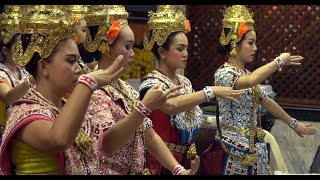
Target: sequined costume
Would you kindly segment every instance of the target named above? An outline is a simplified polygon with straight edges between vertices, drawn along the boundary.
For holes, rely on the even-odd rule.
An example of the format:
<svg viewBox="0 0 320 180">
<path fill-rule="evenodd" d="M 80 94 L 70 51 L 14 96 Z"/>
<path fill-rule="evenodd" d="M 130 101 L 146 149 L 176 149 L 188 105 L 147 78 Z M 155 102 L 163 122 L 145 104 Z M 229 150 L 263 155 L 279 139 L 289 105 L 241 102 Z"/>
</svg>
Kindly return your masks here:
<svg viewBox="0 0 320 180">
<path fill-rule="evenodd" d="M 198 105 L 190 110 L 181 113 L 169 115 L 157 110 L 152 111 L 151 116 L 154 125 L 154 129 L 166 144 L 179 163 L 183 165 L 186 168 L 190 168 L 190 161 L 196 154 L 195 144 L 193 142 L 200 128 L 202 112 Z M 191 31 L 190 23 L 181 11 L 170 5 L 159 5 L 156 12 L 150 12 L 148 21 L 149 33 L 144 36 L 143 46 L 147 50 L 151 50 L 156 47 L 164 45 L 170 35 L 176 32 L 187 33 Z M 144 78 L 142 83 L 138 89 L 142 98 L 148 90 L 153 86 L 159 84 L 163 84 L 166 90 L 175 86 L 176 86 L 172 81 L 158 70 L 154 70 Z M 147 166 L 149 169 L 151 174 L 170 174 L 172 173 L 162 166 L 151 154 L 147 153 Z M 180 91 L 181 94 L 188 94 L 194 92 L 194 91 L 190 82 L 186 77 L 180 75 L 176 75 L 179 84 L 185 86 Z"/>
<path fill-rule="evenodd" d="M 0 83 L 4 83 L 5 84 L 11 89 L 17 86 L 23 82 L 23 80 L 29 76 L 29 73 L 24 69 L 26 68 L 18 66 L 17 68 L 20 75 L 20 79 L 16 79 L 12 74 L 11 72 L 4 64 L 0 63 Z M 8 106 L 1 100 L 0 101 L 0 145 L 2 141 L 2 136 L 6 123 L 6 118 L 7 110 Z"/>
<path fill-rule="evenodd" d="M 5 174 L 65 174 L 70 175 L 77 174 L 97 174 L 98 165 L 97 156 L 97 149 L 99 144 L 85 128 L 80 129 L 73 144 L 64 151 L 54 154 L 44 153 L 32 147 L 25 142 L 20 141 L 18 137 L 15 136 L 20 129 L 24 127 L 27 123 L 40 120 L 47 121 L 54 123 L 60 111 L 56 106 L 37 91 L 32 88 L 28 90 L 25 96 L 13 104 L 8 110 L 8 121 L 3 136 L 3 142 L 0 148 L 0 173 Z M 30 41 L 24 49 L 22 45 L 22 39 L 18 40 L 12 56 L 15 64 L 21 66 L 27 66 L 37 52 L 42 60 L 53 54 L 53 50 L 60 41 L 64 39 L 72 39 L 76 33 L 76 23 L 72 15 L 68 12 L 61 9 L 54 5 L 40 5 L 30 9 L 25 9 L 17 27 L 22 38 L 26 34 L 30 35 Z M 88 122 L 84 121 L 83 123 L 85 127 Z M 45 168 L 44 164 L 48 165 Z"/>
<path fill-rule="evenodd" d="M 20 6 L 14 5 L 6 5 L 4 11 L 0 16 L 0 38 L 3 44 L 9 44 L 10 42 L 19 31 L 19 21 L 22 15 L 21 14 L 21 10 Z M 17 79 L 13 76 L 11 71 L 2 63 L 0 63 L 0 83 L 4 83 L 5 84 L 11 89 L 22 83 L 24 78 L 25 78 L 29 75 L 27 71 L 21 66 L 17 66 L 17 71 L 18 71 L 20 75 L 20 77 L 21 78 Z M 0 101 L 0 145 L 2 141 L 2 135 L 5 127 L 6 121 L 6 111 L 8 107 L 7 107 L 6 103 L 1 100 Z"/>
<path fill-rule="evenodd" d="M 58 115 L 59 111 L 52 103 L 42 96 L 39 92 L 32 88 L 27 93 L 24 97 L 16 102 L 8 111 L 8 119 L 6 128 L 3 135 L 3 144 L 1 145 L 0 158 L 0 172 L 4 174 L 70 174 L 97 174 L 98 164 L 96 153 L 86 155 L 83 149 L 84 149 L 90 152 L 96 152 L 99 143 L 90 137 L 92 146 L 87 147 L 80 146 L 86 139 L 79 136 L 92 136 L 82 129 L 78 135 L 76 142 L 64 152 L 54 155 L 45 154 L 20 141 L 16 140 L 14 136 L 16 132 L 26 124 L 32 121 L 38 120 L 42 120 L 54 122 Z"/>
<path fill-rule="evenodd" d="M 172 115 L 164 113 L 159 110 L 152 111 L 151 115 L 151 119 L 154 126 L 153 128 L 166 144 L 179 163 L 185 167 L 190 169 L 190 160 L 187 156 L 190 146 L 194 141 L 198 132 L 199 133 L 202 116 L 202 111 L 198 105 L 190 110 L 176 114 L 172 114 Z M 164 84 L 165 91 L 166 90 L 176 86 L 169 78 L 164 75 L 158 70 L 154 70 L 154 71 L 150 73 L 144 78 L 139 90 L 141 97 L 143 97 L 148 90 L 153 86 L 159 84 Z M 156 175 L 165 174 L 170 174 L 172 173 L 162 166 L 151 154 L 147 153 L 147 166 L 152 174 Z M 183 88 L 178 91 L 182 94 L 180 95 L 188 94 L 194 92 L 190 81 L 185 77 L 181 75 L 176 75 L 180 85 L 183 85 Z"/>
<path fill-rule="evenodd" d="M 138 92 L 126 82 L 120 79 L 118 85 L 109 85 L 95 91 L 91 98 L 90 104 L 85 117 L 91 120 L 92 123 L 101 127 L 101 132 L 111 127 L 134 110 L 134 103 L 138 97 Z M 144 142 L 146 129 L 152 126 L 151 120 L 145 117 L 143 125 L 138 128 L 135 133 L 126 144 L 121 147 L 117 152 L 111 153 L 106 153 L 100 150 L 99 157 L 100 165 L 99 174 L 105 174 L 119 175 L 138 174 L 144 170 L 145 156 L 145 146 Z M 100 137 L 100 141 L 102 144 L 102 137 Z"/>
<path fill-rule="evenodd" d="M 270 172 L 268 166 L 268 152 L 266 144 L 264 141 L 264 134 L 259 127 L 259 106 L 256 104 L 265 100 L 267 96 L 266 92 L 264 91 L 258 85 L 252 88 L 249 88 L 249 92 L 238 97 L 240 104 L 227 100 L 217 98 L 220 113 L 219 120 L 219 124 L 223 138 L 222 143 L 219 132 L 213 139 L 212 149 L 204 153 L 205 169 L 208 174 L 219 175 L 223 174 L 224 175 L 236 174 L 241 175 L 256 175 L 269 174 Z M 247 70 L 245 72 L 228 63 L 224 63 L 215 73 L 215 86 L 226 86 L 233 87 L 238 78 L 251 73 Z"/>
<path fill-rule="evenodd" d="M 68 5 L 64 7 L 73 14 L 76 24 L 77 22 L 77 27 L 80 20 L 81 19 L 85 19 L 83 20 L 90 19 L 90 16 L 94 16 L 95 14 L 91 12 L 87 12 L 89 11 L 89 6 L 87 5 Z M 82 58 L 81 57 L 78 61 L 78 63 L 82 69 L 85 74 L 92 72 L 92 71 L 84 62 Z M 82 43 L 84 42 L 79 42 L 79 41 L 78 37 L 75 37 L 74 40 L 77 44 Z M 78 47 L 79 49 L 79 44 Z M 82 45 L 83 47 L 83 44 Z M 80 49 L 79 50 L 80 52 Z"/>
</svg>

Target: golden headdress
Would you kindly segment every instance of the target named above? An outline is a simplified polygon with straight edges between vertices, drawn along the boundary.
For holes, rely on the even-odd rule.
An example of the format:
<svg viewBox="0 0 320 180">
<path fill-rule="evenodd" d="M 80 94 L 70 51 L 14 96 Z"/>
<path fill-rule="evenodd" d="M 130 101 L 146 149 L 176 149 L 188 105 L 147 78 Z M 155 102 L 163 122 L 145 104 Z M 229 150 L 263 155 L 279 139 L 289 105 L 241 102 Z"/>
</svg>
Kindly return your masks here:
<svg viewBox="0 0 320 180">
<path fill-rule="evenodd" d="M 67 5 L 64 7 L 66 7 L 68 11 L 70 11 L 73 15 L 77 23 L 80 19 L 85 19 L 86 16 L 88 11 L 88 6 L 86 5 Z"/>
<path fill-rule="evenodd" d="M 254 26 L 253 13 L 250 13 L 248 8 L 245 7 L 247 6 L 241 5 L 234 5 L 232 6 L 227 8 L 224 12 L 224 18 L 222 21 L 222 32 L 220 38 L 220 42 L 222 45 L 226 45 L 230 43 L 231 40 L 234 40 L 235 42 L 236 43 L 240 41 L 242 37 L 247 31 L 252 30 L 254 29 L 253 24 Z M 230 28 L 230 32 L 226 35 L 224 29 L 226 28 Z"/>
<path fill-rule="evenodd" d="M 106 20 L 104 26 L 100 28 L 98 34 L 102 36 L 103 36 L 105 41 L 102 42 L 99 48 L 99 50 L 103 53 L 107 52 L 110 44 L 113 44 L 114 42 L 117 38 L 123 26 L 128 25 L 128 23 L 127 19 L 129 14 L 128 13 L 123 5 L 109 5 L 108 7 Z"/>
<path fill-rule="evenodd" d="M 105 25 L 105 23 L 107 15 L 107 10 L 109 6 L 107 5 L 90 5 L 88 8 L 88 10 L 86 15 L 84 19 L 86 20 L 87 24 L 88 27 L 97 26 L 98 31 L 100 29 Z M 99 32 L 97 31 L 94 35 L 93 32 L 90 32 L 90 28 L 89 27 L 89 31 L 86 36 L 86 42 L 85 40 L 84 45 L 85 49 L 89 52 L 93 52 L 96 51 L 99 47 L 102 40 L 103 40 L 103 36 L 97 33 Z"/>
<path fill-rule="evenodd" d="M 87 25 L 90 26 L 96 26 L 104 24 L 107 14 L 107 12 L 109 5 L 90 5 L 89 7 L 88 5 L 88 10 L 86 15 L 85 17 L 86 22 L 87 20 Z"/>
<path fill-rule="evenodd" d="M 3 40 L 3 43 L 6 44 L 10 41 L 15 34 L 19 33 L 19 27 L 21 16 L 21 7 L 17 5 L 6 5 L 5 8 L 4 12 L 0 15 L 0 39 Z"/>
<path fill-rule="evenodd" d="M 23 13 L 20 23 L 20 34 L 31 34 L 30 42 L 27 46 L 26 50 L 23 51 L 21 39 L 17 44 L 13 55 L 13 59 L 16 64 L 21 66 L 25 66 L 29 62 L 33 56 L 35 52 L 38 52 L 41 58 L 45 58 L 49 57 L 52 51 L 55 47 L 59 41 L 65 38 L 73 38 L 76 34 L 76 23 L 72 14 L 67 11 L 63 11 L 56 6 L 50 5 L 39 5 L 32 9 L 26 9 Z"/>
<path fill-rule="evenodd" d="M 105 25 L 101 30 L 100 28 L 100 33 L 106 36 L 108 44 L 113 44 L 113 43 L 119 34 L 123 26 L 128 25 L 128 23 L 127 19 L 129 14 L 128 13 L 123 5 L 110 5 L 107 12 L 107 16 Z"/>
<path fill-rule="evenodd" d="M 113 26 L 111 25 L 115 22 L 119 22 L 119 24 L 121 28 L 126 25 L 128 25 L 128 21 L 127 20 L 129 15 L 124 6 L 122 5 L 110 5 L 107 12 L 107 21 L 106 21 L 109 26 Z"/>
<path fill-rule="evenodd" d="M 151 35 L 150 42 L 145 34 L 143 44 L 145 48 L 145 49 L 150 50 L 153 48 L 155 41 L 159 47 L 160 46 L 165 42 L 167 38 L 172 32 L 176 32 L 181 31 L 185 33 L 191 31 L 190 25 L 189 21 L 185 18 L 184 14 L 179 10 L 178 11 L 173 7 L 170 5 L 159 5 L 156 12 L 155 13 L 151 11 L 149 12 L 149 16 L 150 18 L 148 22 L 149 28 L 149 30 L 153 30 L 152 34 Z"/>
</svg>

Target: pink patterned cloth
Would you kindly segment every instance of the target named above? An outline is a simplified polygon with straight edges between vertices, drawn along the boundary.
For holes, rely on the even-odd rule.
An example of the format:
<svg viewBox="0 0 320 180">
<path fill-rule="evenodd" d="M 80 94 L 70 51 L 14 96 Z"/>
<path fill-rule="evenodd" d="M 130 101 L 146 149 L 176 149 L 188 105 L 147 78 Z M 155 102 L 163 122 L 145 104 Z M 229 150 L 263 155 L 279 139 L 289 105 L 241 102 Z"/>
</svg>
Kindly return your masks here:
<svg viewBox="0 0 320 180">
<path fill-rule="evenodd" d="M 14 171 L 11 159 L 11 152 L 9 146 L 10 142 L 13 138 L 16 132 L 27 123 L 37 120 L 45 120 L 49 121 L 54 122 L 58 115 L 59 111 L 51 102 L 46 99 L 38 92 L 34 89 L 30 89 L 24 97 L 18 101 L 9 109 L 7 125 L 4 132 L 3 137 L 3 142 L 0 148 L 0 174 L 10 174 Z M 90 157 L 85 156 L 78 148 L 75 144 L 74 144 L 65 151 L 54 156 L 60 162 L 61 166 L 61 174 L 73 175 L 92 174 L 97 174 L 98 164 L 97 157 L 97 153 Z M 98 142 L 93 139 L 93 143 L 92 147 L 95 152 L 98 146 Z M 89 136 L 91 134 L 86 134 Z"/>
<path fill-rule="evenodd" d="M 134 102 L 138 97 L 138 92 L 125 81 L 119 80 L 119 86 L 113 86 L 109 85 L 95 91 L 91 98 L 90 104 L 85 117 L 95 126 L 100 126 L 104 130 L 106 130 L 129 114 L 133 109 Z M 105 174 L 122 175 L 138 173 L 144 169 L 145 158 L 144 137 L 144 133 L 146 129 L 152 126 L 152 123 L 150 119 L 146 118 L 144 122 L 127 143 L 114 153 L 106 153 L 100 150 L 99 157 L 100 164 L 99 169 L 99 174 Z M 102 138 L 99 139 L 100 145 L 102 142 Z"/>
</svg>

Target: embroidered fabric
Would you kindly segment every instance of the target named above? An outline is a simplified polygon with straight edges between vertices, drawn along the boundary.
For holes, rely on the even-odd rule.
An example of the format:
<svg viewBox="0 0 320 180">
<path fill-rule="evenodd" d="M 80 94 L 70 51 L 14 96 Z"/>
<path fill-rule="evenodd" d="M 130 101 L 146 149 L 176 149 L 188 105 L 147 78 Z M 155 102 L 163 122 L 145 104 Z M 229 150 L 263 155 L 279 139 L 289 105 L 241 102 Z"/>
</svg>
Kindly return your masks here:
<svg viewBox="0 0 320 180">
<path fill-rule="evenodd" d="M 37 91 L 35 89 L 31 88 L 24 97 L 16 102 L 12 107 L 8 109 L 8 123 L 3 135 L 3 143 L 1 144 L 0 163 L 1 171 L 5 174 L 10 174 L 12 166 L 8 161 L 11 160 L 6 158 L 10 156 L 10 148 L 7 148 L 11 139 L 16 131 L 26 123 L 36 120 L 42 119 L 54 122 L 59 113 L 59 109 L 52 103 L 44 97 Z M 59 154 L 55 157 L 60 161 L 61 174 L 74 175 L 87 174 L 98 174 L 97 171 L 99 165 L 97 160 L 96 149 L 98 142 L 91 138 L 94 142 L 89 146 L 95 150 L 94 156 L 86 156 L 75 144 L 71 146 L 65 151 Z M 92 134 L 86 134 L 86 136 L 90 136 Z M 84 120 L 84 125 L 86 122 Z"/>
<path fill-rule="evenodd" d="M 221 131 L 224 138 L 220 139 L 219 135 L 216 135 L 215 140 L 222 141 L 226 145 L 227 151 L 231 152 L 236 155 L 241 156 L 248 154 L 248 150 L 254 147 L 255 151 L 250 153 L 257 153 L 256 163 L 254 165 L 246 166 L 242 164 L 242 161 L 229 155 L 227 155 L 225 160 L 228 166 L 224 167 L 223 174 L 269 174 L 268 161 L 268 153 L 266 145 L 263 141 L 260 141 L 255 138 L 253 140 L 248 130 L 256 132 L 258 125 L 259 114 L 258 111 L 259 106 L 253 106 L 252 97 L 257 95 L 258 101 L 265 101 L 267 95 L 258 84 L 256 88 L 257 89 L 249 88 L 248 93 L 239 96 L 238 98 L 240 105 L 228 100 L 217 98 L 220 112 L 220 120 Z M 240 76 L 251 74 L 248 70 L 243 71 L 225 62 L 215 73 L 215 86 L 226 86 L 233 87 Z M 239 131 L 243 133 L 238 133 Z M 254 94 L 258 92 L 258 94 Z"/>
<path fill-rule="evenodd" d="M 101 132 L 111 127 L 130 113 L 134 109 L 134 105 L 138 98 L 138 92 L 125 81 L 119 80 L 119 84 L 109 85 L 96 90 L 92 96 L 86 117 L 91 119 L 91 124 L 101 124 Z M 145 163 L 145 150 L 144 133 L 146 129 L 152 127 L 152 121 L 148 118 L 144 118 L 144 121 L 141 126 L 129 140 L 126 144 L 122 146 L 119 150 L 113 153 L 106 153 L 100 150 L 99 157 L 100 166 L 98 170 L 100 174 L 117 175 L 123 175 L 144 173 Z"/>
<path fill-rule="evenodd" d="M 191 110 L 176 114 L 172 115 L 170 115 L 170 121 L 171 125 L 180 131 L 181 140 L 181 144 L 186 144 L 192 142 L 200 128 L 203 113 L 199 106 L 197 106 L 192 109 Z M 149 88 L 157 84 L 165 84 L 164 89 L 166 90 L 175 86 L 176 86 L 169 78 L 163 75 L 163 74 L 156 70 L 154 70 L 145 77 L 142 83 L 139 88 L 139 91 L 141 91 L 145 88 Z M 191 82 L 185 77 L 177 74 L 177 78 L 179 82 L 179 84 L 184 85 L 182 89 L 179 90 L 180 94 L 188 94 L 194 92 L 192 88 Z"/>
</svg>

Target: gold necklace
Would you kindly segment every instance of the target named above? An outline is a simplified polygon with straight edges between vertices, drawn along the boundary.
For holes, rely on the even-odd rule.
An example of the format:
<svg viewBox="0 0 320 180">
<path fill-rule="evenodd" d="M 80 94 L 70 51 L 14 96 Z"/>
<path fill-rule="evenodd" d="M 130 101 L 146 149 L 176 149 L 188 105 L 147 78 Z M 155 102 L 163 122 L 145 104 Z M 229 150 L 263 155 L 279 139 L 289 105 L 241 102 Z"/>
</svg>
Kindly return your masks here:
<svg viewBox="0 0 320 180">
<path fill-rule="evenodd" d="M 125 87 L 121 85 L 121 81 L 120 80 L 115 84 L 110 86 L 112 87 L 120 93 L 121 93 L 126 101 L 127 105 L 129 109 L 128 108 L 128 113 L 132 112 L 135 106 L 136 102 L 136 100 L 131 99 L 133 98 L 128 91 L 127 92 Z"/>
<path fill-rule="evenodd" d="M 226 62 L 227 65 L 233 67 L 239 72 L 243 74 L 247 74 L 246 70 L 244 69 L 242 69 L 235 65 L 229 62 Z"/>
<path fill-rule="evenodd" d="M 176 86 L 175 82 L 173 81 L 175 80 L 172 80 L 167 76 L 159 69 L 155 70 L 158 72 L 159 72 L 160 76 L 162 76 L 163 79 L 167 79 L 169 82 L 169 83 L 165 83 L 168 88 Z M 184 111 L 185 117 L 186 115 L 187 119 L 189 119 L 194 116 L 195 112 L 195 109 L 193 108 L 191 109 Z M 178 76 L 176 74 L 174 78 L 178 83 L 179 86 L 180 84 L 181 86 L 182 82 Z M 185 85 L 181 90 L 183 90 L 183 94 L 187 94 L 187 90 L 185 89 Z M 173 86 L 170 86 L 170 83 L 173 84 Z"/>
<path fill-rule="evenodd" d="M 45 103 L 45 105 L 49 108 L 54 110 L 57 111 L 57 115 L 60 111 L 53 103 L 43 96 L 40 92 L 33 88 L 30 88 L 30 91 L 36 96 L 34 97 L 38 99 L 36 99 L 39 103 L 43 102 L 41 103 Z"/>
</svg>

